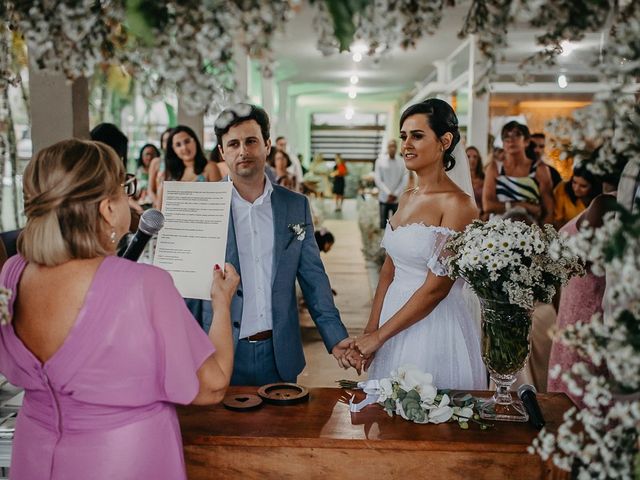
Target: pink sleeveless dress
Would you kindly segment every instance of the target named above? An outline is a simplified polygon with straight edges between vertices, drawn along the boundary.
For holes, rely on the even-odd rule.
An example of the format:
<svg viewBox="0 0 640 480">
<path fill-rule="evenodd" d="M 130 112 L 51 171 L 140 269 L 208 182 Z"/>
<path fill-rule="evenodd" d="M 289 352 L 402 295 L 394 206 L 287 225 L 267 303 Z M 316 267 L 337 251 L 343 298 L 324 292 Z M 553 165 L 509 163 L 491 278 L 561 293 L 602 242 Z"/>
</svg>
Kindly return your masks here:
<svg viewBox="0 0 640 480">
<path fill-rule="evenodd" d="M 214 351 L 212 344 L 190 313 L 168 274 L 160 269 L 109 256 L 99 266 L 74 325 L 60 349 L 43 364 L 31 353 L 17 336 L 11 323 L 0 327 L 0 370 L 10 382 L 25 389 L 24 404 L 18 416 L 10 470 L 12 479 L 100 480 L 115 479 L 186 479 L 181 436 L 174 404 L 189 404 L 200 390 L 196 371 Z M 9 307 L 12 314 L 18 284 L 26 263 L 21 256 L 13 256 L 5 265 L 0 276 L 0 285 L 12 290 L 13 294 Z"/>
<path fill-rule="evenodd" d="M 573 277 L 562 290 L 561 294 L 556 327 L 560 330 L 574 324 L 580 320 L 587 321 L 596 313 L 602 312 L 602 303 L 605 287 L 605 276 L 599 277 L 588 271 L 584 277 Z M 579 360 L 576 352 L 554 340 L 552 345 L 549 362 L 549 370 L 559 364 L 563 372 L 569 370 L 573 364 Z M 576 404 L 580 405 L 580 400 L 572 396 L 560 378 L 554 379 L 548 376 L 547 392 L 566 392 Z M 577 232 L 577 216 L 564 226 L 560 231 L 574 236 Z"/>
</svg>

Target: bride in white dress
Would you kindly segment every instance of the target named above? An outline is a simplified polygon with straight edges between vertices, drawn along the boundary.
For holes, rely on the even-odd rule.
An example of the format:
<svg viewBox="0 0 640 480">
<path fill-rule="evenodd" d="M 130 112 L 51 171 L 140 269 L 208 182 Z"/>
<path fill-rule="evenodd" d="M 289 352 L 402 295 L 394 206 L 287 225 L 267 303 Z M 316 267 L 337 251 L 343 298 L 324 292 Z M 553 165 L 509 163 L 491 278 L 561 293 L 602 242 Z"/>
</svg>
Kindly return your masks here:
<svg viewBox="0 0 640 480">
<path fill-rule="evenodd" d="M 486 373 L 481 359 L 479 327 L 461 279 L 454 281 L 448 277 L 442 264 L 443 246 L 450 235 L 464 228 L 479 215 L 473 197 L 463 191 L 447 173 L 456 164 L 452 153 L 460 139 L 457 118 L 449 104 L 439 99 L 429 99 L 408 108 L 400 118 L 401 151 L 407 168 L 417 173 L 418 187 L 404 193 L 399 202 L 399 208 L 387 225 L 382 244 L 387 252 L 364 335 L 354 339 L 354 349 L 364 360 L 364 368 L 369 370 L 369 380 L 389 377 L 392 370 L 404 364 L 412 364 L 433 375 L 435 385 L 439 388 L 466 389 L 486 389 Z M 459 166 L 468 169 L 468 165 L 465 157 Z"/>
</svg>

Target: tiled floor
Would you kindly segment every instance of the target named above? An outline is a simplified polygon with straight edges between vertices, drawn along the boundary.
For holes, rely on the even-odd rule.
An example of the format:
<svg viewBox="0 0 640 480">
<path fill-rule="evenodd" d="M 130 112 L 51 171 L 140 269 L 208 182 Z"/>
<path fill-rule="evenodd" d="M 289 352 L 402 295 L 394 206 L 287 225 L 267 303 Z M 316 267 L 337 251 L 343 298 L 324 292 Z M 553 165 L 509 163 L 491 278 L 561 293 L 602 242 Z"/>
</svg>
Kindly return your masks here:
<svg viewBox="0 0 640 480">
<path fill-rule="evenodd" d="M 322 255 L 326 270 L 333 288 L 338 292 L 335 301 L 343 322 L 351 335 L 359 335 L 367 322 L 371 304 L 372 293 L 364 258 L 361 252 L 361 237 L 357 222 L 356 204 L 355 200 L 346 200 L 341 213 L 332 212 L 333 204 L 326 200 L 323 226 L 333 233 L 336 241 L 331 251 Z M 335 386 L 335 381 L 342 379 L 359 379 L 354 369 L 346 371 L 340 368 L 333 356 L 328 353 L 311 319 L 304 315 L 301 320 L 307 366 L 298 379 L 298 383 L 308 387 Z M 367 378 L 365 373 L 360 379 Z"/>
</svg>

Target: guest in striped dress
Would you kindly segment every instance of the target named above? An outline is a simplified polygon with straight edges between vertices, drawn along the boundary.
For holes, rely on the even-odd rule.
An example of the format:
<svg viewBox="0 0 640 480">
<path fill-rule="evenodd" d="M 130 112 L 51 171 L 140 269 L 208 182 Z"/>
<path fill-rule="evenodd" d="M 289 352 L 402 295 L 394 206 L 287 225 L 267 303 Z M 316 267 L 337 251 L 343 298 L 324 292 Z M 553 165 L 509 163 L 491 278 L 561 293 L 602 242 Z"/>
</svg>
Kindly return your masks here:
<svg viewBox="0 0 640 480">
<path fill-rule="evenodd" d="M 525 150 L 529 142 L 530 135 L 529 128 L 513 120 L 504 126 L 501 134 L 504 146 L 505 156 L 504 162 L 494 161 L 490 163 L 485 172 L 485 181 L 483 191 L 483 211 L 493 215 L 503 214 L 514 207 L 522 207 L 540 223 L 552 223 L 554 209 L 552 183 L 549 169 L 544 163 L 527 157 Z"/>
</svg>

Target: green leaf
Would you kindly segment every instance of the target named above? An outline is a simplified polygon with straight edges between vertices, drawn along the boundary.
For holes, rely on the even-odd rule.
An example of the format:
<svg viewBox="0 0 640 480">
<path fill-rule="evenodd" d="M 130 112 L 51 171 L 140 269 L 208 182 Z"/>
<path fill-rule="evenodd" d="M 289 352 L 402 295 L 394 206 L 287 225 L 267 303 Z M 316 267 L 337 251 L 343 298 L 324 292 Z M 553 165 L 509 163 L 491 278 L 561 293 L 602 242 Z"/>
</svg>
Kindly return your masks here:
<svg viewBox="0 0 640 480">
<path fill-rule="evenodd" d="M 165 2 L 158 2 L 151 0 L 125 0 L 125 21 L 128 31 L 138 39 L 146 46 L 154 46 L 156 35 L 154 29 L 160 31 L 162 30 L 168 21 L 168 14 Z"/>
<path fill-rule="evenodd" d="M 332 17 L 334 24 L 334 33 L 339 43 L 339 47 L 340 51 L 348 51 L 350 46 L 353 41 L 354 35 L 356 31 L 356 26 L 354 21 L 354 17 L 356 13 L 362 12 L 371 0 L 325 0 L 328 10 Z"/>
<path fill-rule="evenodd" d="M 411 391 L 406 394 L 406 399 L 415 401 L 419 403 L 420 401 L 420 396 L 418 392 L 414 389 L 411 390 Z"/>
</svg>

